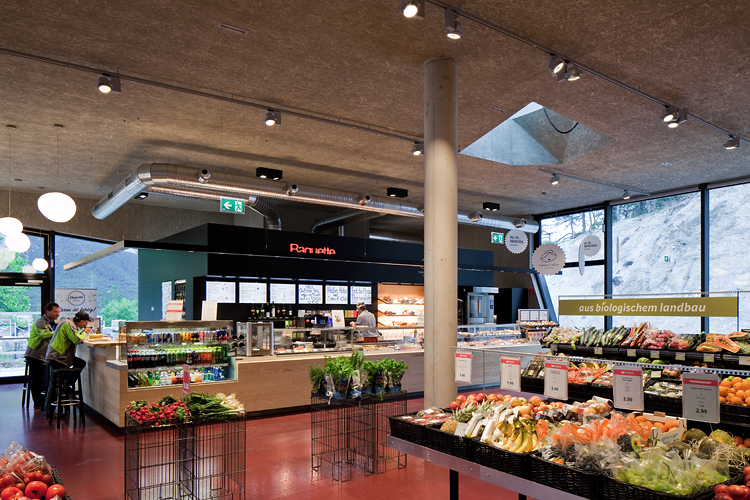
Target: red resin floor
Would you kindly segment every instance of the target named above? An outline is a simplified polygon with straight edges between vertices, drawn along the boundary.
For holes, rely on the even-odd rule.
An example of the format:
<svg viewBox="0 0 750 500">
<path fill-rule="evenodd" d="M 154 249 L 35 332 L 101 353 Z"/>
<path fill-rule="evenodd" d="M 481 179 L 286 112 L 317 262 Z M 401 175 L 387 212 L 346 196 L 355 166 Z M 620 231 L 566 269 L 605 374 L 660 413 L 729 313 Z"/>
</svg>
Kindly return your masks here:
<svg viewBox="0 0 750 500">
<path fill-rule="evenodd" d="M 446 469 L 409 456 L 407 468 L 338 483 L 328 480 L 312 480 L 310 465 L 310 413 L 253 419 L 247 421 L 247 499 L 269 500 L 383 500 L 389 498 L 416 498 L 449 499 L 449 473 Z M 114 425 L 89 412 L 85 426 L 70 424 L 64 419 L 60 430 L 48 425 L 41 412 L 21 408 L 21 385 L 0 385 L 0 447 L 3 451 L 11 441 L 18 441 L 32 450 L 45 456 L 49 462 L 57 467 L 72 500 L 122 500 L 124 496 L 124 440 L 122 432 Z M 464 500 L 489 498 L 501 500 L 515 500 L 518 495 L 507 490 L 461 475 L 460 480 L 460 498 Z M 423 399 L 413 399 L 408 404 L 410 412 L 422 409 Z"/>
</svg>

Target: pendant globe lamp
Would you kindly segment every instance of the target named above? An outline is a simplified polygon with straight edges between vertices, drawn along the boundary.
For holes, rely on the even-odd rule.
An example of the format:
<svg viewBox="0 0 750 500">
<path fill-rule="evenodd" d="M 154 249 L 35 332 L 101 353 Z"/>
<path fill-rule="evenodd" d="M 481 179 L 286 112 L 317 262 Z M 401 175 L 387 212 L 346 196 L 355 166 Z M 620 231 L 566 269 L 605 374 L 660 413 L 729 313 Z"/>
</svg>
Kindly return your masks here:
<svg viewBox="0 0 750 500">
<path fill-rule="evenodd" d="M 46 218 L 54 222 L 62 223 L 67 222 L 72 219 L 76 212 L 76 205 L 74 200 L 67 194 L 60 192 L 49 192 L 40 196 L 37 203 L 40 211 Z M 57 179 L 60 179 L 59 164 L 59 142 L 58 131 L 64 126 L 55 124 L 55 134 L 57 149 Z"/>
<path fill-rule="evenodd" d="M 13 251 L 17 253 L 21 253 L 25 252 L 29 249 L 31 244 L 30 240 L 26 234 L 22 233 L 14 233 L 5 237 L 5 243 L 6 247 Z"/>
<path fill-rule="evenodd" d="M 11 134 L 17 128 L 13 125 L 7 125 L 9 146 L 8 151 L 9 155 L 8 166 L 9 164 L 8 175 L 8 216 L 0 218 L 0 233 L 4 236 L 8 236 L 12 234 L 20 234 L 23 229 L 23 224 L 17 218 L 11 217 L 11 189 L 12 167 L 12 149 Z"/>
<path fill-rule="evenodd" d="M 37 271 L 42 272 L 48 269 L 49 265 L 46 259 L 41 258 L 37 258 L 33 260 L 32 264 L 33 268 Z"/>
</svg>

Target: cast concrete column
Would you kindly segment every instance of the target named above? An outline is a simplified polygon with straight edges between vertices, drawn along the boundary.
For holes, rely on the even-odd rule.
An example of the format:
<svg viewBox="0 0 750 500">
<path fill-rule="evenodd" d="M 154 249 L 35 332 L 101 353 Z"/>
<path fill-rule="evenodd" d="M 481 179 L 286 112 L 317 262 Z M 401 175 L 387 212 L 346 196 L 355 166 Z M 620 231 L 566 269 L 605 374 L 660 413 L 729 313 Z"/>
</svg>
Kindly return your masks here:
<svg viewBox="0 0 750 500">
<path fill-rule="evenodd" d="M 454 378 L 454 348 L 457 338 L 457 105 L 457 63 L 454 59 L 441 58 L 426 61 L 424 68 L 425 92 L 424 97 L 425 209 L 424 227 L 425 301 L 425 352 L 424 369 L 425 407 L 445 407 L 456 397 L 456 384 Z"/>
</svg>

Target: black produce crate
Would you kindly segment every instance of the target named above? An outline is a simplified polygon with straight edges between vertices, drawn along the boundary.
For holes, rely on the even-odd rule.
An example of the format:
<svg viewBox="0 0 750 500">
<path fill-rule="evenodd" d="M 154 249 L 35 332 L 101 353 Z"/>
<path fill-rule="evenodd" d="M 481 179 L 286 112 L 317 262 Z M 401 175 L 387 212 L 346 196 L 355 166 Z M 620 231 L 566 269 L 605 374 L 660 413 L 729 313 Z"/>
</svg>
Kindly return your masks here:
<svg viewBox="0 0 750 500">
<path fill-rule="evenodd" d="M 663 412 L 668 415 L 682 415 L 682 398 L 675 398 L 662 396 L 658 396 L 650 394 L 644 394 L 644 411 L 651 413 L 658 411 Z"/>
<path fill-rule="evenodd" d="M 546 460 L 532 452 L 528 458 L 528 479 L 540 484 L 548 486 L 589 499 L 598 500 L 601 496 L 601 474 L 593 472 L 587 472 L 576 468 Z"/>
<path fill-rule="evenodd" d="M 391 435 L 394 437 L 420 445 L 424 446 L 425 425 L 415 423 L 411 421 L 402 419 L 401 416 L 389 416 L 390 423 Z M 411 414 L 413 417 L 415 414 Z"/>
<path fill-rule="evenodd" d="M 592 384 L 592 395 L 604 398 L 611 400 L 614 398 L 613 393 L 613 386 L 603 386 Z"/>
<path fill-rule="evenodd" d="M 474 447 L 474 461 L 481 465 L 513 475 L 524 478 L 528 478 L 527 463 L 527 454 L 510 452 L 487 444 L 476 441 Z"/>
<path fill-rule="evenodd" d="M 714 496 L 714 486 L 700 490 L 690 495 L 682 496 L 660 492 L 618 480 L 608 475 L 603 475 L 601 482 L 601 494 L 598 498 L 605 500 L 711 500 Z M 733 485 L 742 483 L 743 476 L 741 474 L 720 484 Z"/>
<path fill-rule="evenodd" d="M 721 403 L 720 406 L 720 419 L 721 423 L 733 423 L 747 425 L 750 423 L 750 407 L 748 407 L 737 405 L 725 404 Z"/>
<path fill-rule="evenodd" d="M 593 397 L 593 392 L 589 384 L 568 384 L 568 399 L 570 400 L 584 402 L 589 400 Z"/>
<path fill-rule="evenodd" d="M 521 391 L 536 394 L 543 395 L 544 391 L 544 379 L 540 378 L 522 377 L 521 384 Z"/>
<path fill-rule="evenodd" d="M 465 460 L 474 461 L 474 454 L 475 442 L 471 439 L 441 431 L 438 428 L 426 426 L 424 433 L 424 446 Z"/>
</svg>

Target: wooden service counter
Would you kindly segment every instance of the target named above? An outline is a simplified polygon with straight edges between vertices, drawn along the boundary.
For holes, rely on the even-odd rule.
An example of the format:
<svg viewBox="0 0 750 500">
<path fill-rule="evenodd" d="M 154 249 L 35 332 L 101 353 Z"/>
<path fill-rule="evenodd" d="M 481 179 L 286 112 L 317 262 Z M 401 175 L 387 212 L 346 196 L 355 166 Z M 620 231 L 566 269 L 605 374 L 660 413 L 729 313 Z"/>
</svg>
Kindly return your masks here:
<svg viewBox="0 0 750 500">
<path fill-rule="evenodd" d="M 293 355 L 235 358 L 230 359 L 230 373 L 234 372 L 236 380 L 191 384 L 191 391 L 196 392 L 236 394 L 249 413 L 304 407 L 310 404 L 310 387 L 308 366 L 312 364 L 324 365 L 323 354 L 294 354 Z M 88 363 L 82 374 L 84 399 L 86 404 L 104 417 L 120 427 L 124 427 L 124 412 L 130 401 L 143 400 L 153 404 L 168 394 L 178 398 L 183 396 L 182 385 L 135 388 L 128 388 L 127 380 L 128 376 L 127 363 L 118 360 L 118 345 L 96 345 L 85 343 L 77 347 L 77 355 Z M 404 351 L 365 351 L 366 359 L 376 361 L 383 358 L 403 360 L 409 366 L 402 380 L 402 388 L 411 393 L 421 393 L 424 389 L 424 352 L 420 350 Z M 488 352 L 482 361 L 482 355 L 473 358 L 472 385 L 499 385 L 500 362 L 497 354 Z M 524 352 L 530 348 L 538 350 L 538 346 L 525 346 Z M 350 356 L 347 351 L 332 356 Z M 445 369 L 452 370 L 452 366 Z"/>
</svg>

